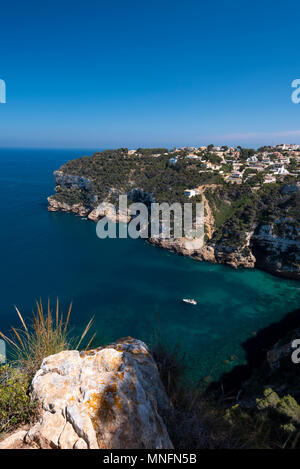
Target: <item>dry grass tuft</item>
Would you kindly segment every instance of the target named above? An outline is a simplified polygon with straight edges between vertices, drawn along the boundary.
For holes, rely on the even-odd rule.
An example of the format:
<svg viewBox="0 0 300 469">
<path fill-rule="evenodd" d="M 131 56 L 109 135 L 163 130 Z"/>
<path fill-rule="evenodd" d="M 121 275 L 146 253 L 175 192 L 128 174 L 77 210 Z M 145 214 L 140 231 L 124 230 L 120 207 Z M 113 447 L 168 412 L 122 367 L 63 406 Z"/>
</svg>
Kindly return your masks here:
<svg viewBox="0 0 300 469">
<path fill-rule="evenodd" d="M 52 311 L 49 299 L 45 311 L 41 300 L 36 302 L 36 312 L 32 311 L 32 322 L 28 325 L 17 307 L 15 308 L 22 325 L 21 329 L 12 328 L 12 334 L 9 338 L 0 331 L 0 336 L 11 346 L 17 366 L 31 379 L 39 368 L 44 358 L 62 351 L 72 348 L 78 349 L 87 335 L 92 325 L 93 319 L 90 320 L 76 344 L 75 338 L 70 338 L 68 329 L 69 325 L 72 303 L 70 305 L 64 319 L 64 314 L 60 312 L 59 301 L 57 298 L 55 311 Z M 89 347 L 95 336 L 95 334 L 88 343 L 87 348 Z"/>
</svg>

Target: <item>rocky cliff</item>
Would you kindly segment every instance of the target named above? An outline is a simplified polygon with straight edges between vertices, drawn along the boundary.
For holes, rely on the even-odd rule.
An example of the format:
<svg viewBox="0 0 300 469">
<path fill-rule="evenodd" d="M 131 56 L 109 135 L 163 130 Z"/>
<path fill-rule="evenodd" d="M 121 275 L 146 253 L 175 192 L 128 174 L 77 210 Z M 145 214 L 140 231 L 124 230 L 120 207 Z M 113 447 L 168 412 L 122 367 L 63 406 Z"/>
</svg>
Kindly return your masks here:
<svg viewBox="0 0 300 469">
<path fill-rule="evenodd" d="M 300 333 L 299 327 L 291 330 L 286 334 L 281 330 L 282 337 L 265 352 L 265 358 L 259 366 L 253 370 L 252 374 L 243 384 L 238 394 L 238 403 L 233 406 L 228 412 L 228 416 L 233 419 L 254 419 L 257 426 L 261 425 L 270 436 L 270 440 L 274 444 L 277 439 L 282 442 L 276 447 L 283 447 L 298 448 L 298 440 L 300 425 L 299 363 L 293 362 L 292 357 L 295 352 L 298 358 L 299 353 L 293 344 L 294 340 L 299 341 Z M 295 314 L 294 320 L 298 317 L 297 322 L 299 325 L 299 310 L 297 315 Z"/>
<path fill-rule="evenodd" d="M 169 409 L 169 402 L 158 374 L 157 367 L 147 347 L 143 342 L 127 337 L 105 347 L 84 352 L 74 351 L 64 351 L 44 359 L 32 382 L 32 397 L 38 401 L 41 410 L 38 422 L 29 429 L 16 432 L 0 443 L 0 449 L 18 447 L 53 449 L 173 449 L 162 415 Z"/>
<path fill-rule="evenodd" d="M 246 184 L 242 186 L 231 186 L 204 183 L 198 186 L 200 199 L 204 204 L 205 241 L 204 246 L 196 240 L 182 239 L 148 238 L 152 244 L 201 261 L 225 264 L 235 268 L 241 267 L 248 268 L 257 267 L 278 275 L 300 279 L 300 217 L 299 213 L 300 201 L 299 184 L 278 184 L 255 191 Z M 119 214 L 117 207 L 117 195 L 126 194 L 133 201 L 142 201 L 149 205 L 153 202 L 173 201 L 186 202 L 182 196 L 183 190 L 178 188 L 182 181 L 164 180 L 159 184 L 168 184 L 167 188 L 162 191 L 152 170 L 148 169 L 147 162 L 140 161 L 134 165 L 121 155 L 122 160 L 117 162 L 119 166 L 115 167 L 113 158 L 102 158 L 101 154 L 97 154 L 92 157 L 71 161 L 54 174 L 56 185 L 56 194 L 48 198 L 50 211 L 68 211 L 95 221 L 105 216 L 116 222 L 129 222 L 131 218 L 130 212 Z M 160 168 L 162 178 L 173 178 L 179 175 L 169 168 Z M 127 172 L 120 178 L 116 173 L 122 169 Z M 110 203 L 116 206 L 116 214 L 111 213 Z M 150 172 L 146 179 L 144 173 Z"/>
<path fill-rule="evenodd" d="M 293 219 L 287 217 L 279 219 L 272 223 L 268 224 L 261 224 L 254 233 L 251 239 L 251 248 L 256 257 L 256 266 L 275 274 L 285 277 L 299 279 L 300 277 L 300 228 L 296 227 Z"/>
<path fill-rule="evenodd" d="M 54 176 L 56 184 L 56 194 L 52 196 L 48 197 L 48 211 L 56 211 L 71 212 L 77 215 L 87 218 L 96 222 L 100 219 L 105 216 L 113 222 L 120 222 L 127 223 L 131 220 L 130 211 L 126 214 L 119 214 L 117 204 L 115 207 L 115 214 L 110 207 L 112 202 L 110 197 L 98 204 L 99 200 L 98 197 L 91 193 L 91 182 L 87 179 L 76 176 L 62 173 L 64 171 L 55 171 Z M 167 239 L 163 238 L 150 238 L 147 239 L 151 244 L 174 252 L 181 255 L 188 256 L 200 261 L 205 261 L 225 264 L 235 268 L 240 267 L 253 268 L 255 264 L 255 259 L 252 253 L 246 256 L 243 252 L 244 246 L 238 250 L 228 247 L 205 245 L 199 240 L 183 238 L 176 239 L 172 238 Z M 135 201 L 139 201 L 150 203 L 155 201 L 152 194 L 144 192 L 142 189 L 136 188 L 127 192 L 128 197 Z M 206 229 L 211 237 L 213 233 L 214 218 L 208 202 L 204 197 L 205 214 L 204 218 Z M 88 203 L 86 196 L 82 196 L 82 191 L 89 191 L 89 196 Z M 78 199 L 78 189 L 80 192 L 81 199 Z M 202 193 L 208 186 L 203 186 Z M 91 206 L 91 197 L 94 202 Z"/>
</svg>

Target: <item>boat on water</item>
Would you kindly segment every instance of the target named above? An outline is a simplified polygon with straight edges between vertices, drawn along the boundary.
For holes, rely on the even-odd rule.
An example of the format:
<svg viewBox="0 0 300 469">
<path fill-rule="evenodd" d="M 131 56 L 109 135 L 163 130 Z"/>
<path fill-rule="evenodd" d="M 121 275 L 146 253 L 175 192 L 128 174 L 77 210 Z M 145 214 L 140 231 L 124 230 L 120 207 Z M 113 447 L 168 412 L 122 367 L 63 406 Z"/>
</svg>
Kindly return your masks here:
<svg viewBox="0 0 300 469">
<path fill-rule="evenodd" d="M 197 301 L 195 299 L 191 299 L 183 298 L 183 299 L 182 301 L 188 304 L 197 305 Z"/>
</svg>

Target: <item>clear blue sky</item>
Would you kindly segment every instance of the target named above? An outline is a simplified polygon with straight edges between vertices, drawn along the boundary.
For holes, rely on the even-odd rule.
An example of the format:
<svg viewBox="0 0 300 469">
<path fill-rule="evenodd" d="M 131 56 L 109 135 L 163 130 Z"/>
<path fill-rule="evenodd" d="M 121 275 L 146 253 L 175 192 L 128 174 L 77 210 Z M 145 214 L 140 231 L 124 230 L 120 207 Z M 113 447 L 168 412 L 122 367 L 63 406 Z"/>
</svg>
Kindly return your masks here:
<svg viewBox="0 0 300 469">
<path fill-rule="evenodd" d="M 101 148 L 124 146 L 192 145 L 227 143 L 258 146 L 262 143 L 300 142 L 300 104 L 296 105 L 291 102 L 291 81 L 300 77 L 299 1 L 224 1 L 205 2 L 197 0 L 105 1 L 16 1 L 1 3 L 0 48 L 0 78 L 5 80 L 7 87 L 7 104 L 0 104 L 0 146 L 70 147 Z"/>
</svg>

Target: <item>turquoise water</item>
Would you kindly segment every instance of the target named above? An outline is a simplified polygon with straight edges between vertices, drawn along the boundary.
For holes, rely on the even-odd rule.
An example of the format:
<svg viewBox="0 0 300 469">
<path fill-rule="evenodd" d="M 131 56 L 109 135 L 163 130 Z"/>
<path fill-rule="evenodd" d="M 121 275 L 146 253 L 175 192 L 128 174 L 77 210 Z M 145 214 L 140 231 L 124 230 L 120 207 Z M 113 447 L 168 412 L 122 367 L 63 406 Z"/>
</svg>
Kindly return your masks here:
<svg viewBox="0 0 300 469">
<path fill-rule="evenodd" d="M 244 361 L 242 342 L 260 329 L 280 319 L 286 314 L 299 306 L 300 283 L 288 280 L 282 280 L 257 270 L 233 270 L 227 267 L 196 262 L 153 247 L 141 240 L 121 239 L 100 240 L 96 237 L 95 224 L 70 214 L 51 213 L 46 210 L 46 197 L 53 192 L 54 185 L 52 172 L 68 159 L 91 153 L 82 151 L 0 150 L 0 181 L 1 229 L 0 233 L 1 257 L 1 273 L 0 330 L 7 330 L 9 326 L 19 324 L 12 305 L 16 304 L 25 315 L 29 315 L 36 298 L 41 297 L 46 301 L 48 296 L 55 301 L 57 295 L 65 305 L 73 301 L 72 321 L 76 328 L 76 334 L 94 314 L 98 343 L 107 342 L 128 335 L 151 341 L 158 327 L 162 338 L 171 345 L 179 343 L 188 356 L 188 361 L 196 376 L 203 377 L 209 375 L 216 377 L 234 365 Z M 197 306 L 184 305 L 181 301 L 182 297 L 194 297 L 198 302 Z M 238 356 L 228 364 L 223 363 L 233 355 Z"/>
</svg>

